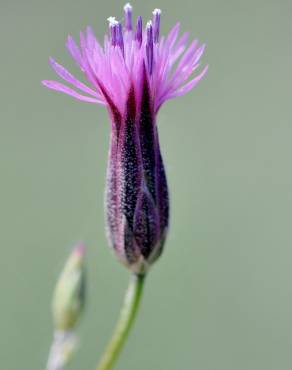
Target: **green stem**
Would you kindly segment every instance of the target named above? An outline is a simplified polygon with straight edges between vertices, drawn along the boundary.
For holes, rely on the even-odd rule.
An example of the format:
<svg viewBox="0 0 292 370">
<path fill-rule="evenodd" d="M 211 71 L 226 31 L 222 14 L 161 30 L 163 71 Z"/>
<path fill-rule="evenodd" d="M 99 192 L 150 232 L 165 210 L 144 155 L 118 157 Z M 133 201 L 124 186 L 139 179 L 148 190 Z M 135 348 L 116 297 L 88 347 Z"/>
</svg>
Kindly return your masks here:
<svg viewBox="0 0 292 370">
<path fill-rule="evenodd" d="M 125 343 L 138 311 L 140 301 L 141 301 L 145 275 L 136 275 L 134 274 L 131 278 L 128 289 L 126 293 L 124 302 L 123 306 L 121 310 L 120 317 L 115 329 L 112 337 L 108 345 L 105 350 L 100 362 L 95 370 L 110 370 L 113 366 L 119 355 Z"/>
</svg>

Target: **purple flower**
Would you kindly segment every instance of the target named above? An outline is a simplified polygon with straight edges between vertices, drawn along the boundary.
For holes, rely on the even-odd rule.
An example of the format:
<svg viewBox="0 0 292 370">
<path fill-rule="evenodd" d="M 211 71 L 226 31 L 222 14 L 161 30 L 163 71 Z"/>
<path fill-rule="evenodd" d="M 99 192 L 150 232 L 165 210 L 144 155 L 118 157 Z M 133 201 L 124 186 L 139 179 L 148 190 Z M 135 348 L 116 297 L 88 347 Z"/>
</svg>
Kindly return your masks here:
<svg viewBox="0 0 292 370">
<path fill-rule="evenodd" d="M 153 21 L 148 21 L 143 31 L 142 18 L 138 17 L 135 28 L 132 23 L 132 7 L 128 4 L 124 6 L 125 23 L 124 27 L 113 17 L 109 18 L 109 34 L 105 38 L 103 48 L 97 41 L 90 26 L 80 34 L 80 48 L 69 35 L 66 47 L 92 87 L 87 86 L 78 80 L 67 70 L 52 59 L 49 62 L 57 74 L 64 80 L 75 87 L 74 89 L 55 81 L 42 81 L 46 87 L 68 94 L 79 100 L 106 105 L 111 119 L 111 136 L 108 166 L 106 200 L 107 228 L 110 242 L 120 260 L 136 273 L 144 273 L 152 262 L 156 260 L 161 253 L 168 228 L 169 205 L 167 183 L 159 145 L 156 117 L 161 106 L 166 100 L 185 94 L 195 86 L 208 70 L 206 65 L 197 76 L 192 76 L 199 66 L 199 61 L 206 47 L 195 40 L 187 48 L 188 40 L 187 32 L 178 38 L 180 24 L 176 24 L 166 37 L 160 37 L 160 17 L 162 12 L 158 9 L 153 10 Z"/>
</svg>

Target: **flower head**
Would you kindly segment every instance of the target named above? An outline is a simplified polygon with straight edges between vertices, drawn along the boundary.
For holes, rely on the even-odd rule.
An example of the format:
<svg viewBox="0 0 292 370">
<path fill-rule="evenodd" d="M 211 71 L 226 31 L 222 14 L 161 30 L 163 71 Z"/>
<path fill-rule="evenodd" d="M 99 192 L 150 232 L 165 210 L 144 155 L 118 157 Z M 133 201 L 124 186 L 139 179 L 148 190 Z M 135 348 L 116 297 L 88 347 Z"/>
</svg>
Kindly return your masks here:
<svg viewBox="0 0 292 370">
<path fill-rule="evenodd" d="M 73 75 L 51 58 L 50 64 L 59 76 L 74 87 L 74 89 L 55 81 L 42 81 L 46 87 L 65 93 L 83 101 L 105 105 L 109 112 L 111 120 L 111 136 L 108 166 L 106 200 L 107 227 L 109 240 L 120 260 L 136 273 L 144 273 L 152 262 L 157 259 L 162 250 L 168 226 L 168 190 L 164 167 L 160 151 L 156 120 L 157 111 L 166 100 L 185 94 L 195 86 L 208 70 L 206 65 L 196 77 L 192 74 L 199 69 L 199 61 L 204 51 L 205 45 L 200 45 L 196 39 L 188 46 L 188 33 L 178 37 L 180 26 L 178 22 L 166 37 L 160 37 L 160 27 L 161 9 L 155 9 L 151 20 L 143 27 L 142 17 L 138 17 L 135 25 L 133 25 L 132 8 L 130 4 L 124 6 L 124 26 L 113 17 L 108 17 L 109 29 L 102 47 L 96 39 L 91 28 L 87 27 L 86 31 L 80 33 L 80 46 L 79 48 L 71 36 L 68 37 L 67 48 L 89 82 L 90 87 L 77 80 Z"/>
<path fill-rule="evenodd" d="M 148 21 L 143 30 L 142 18 L 138 16 L 135 27 L 132 20 L 132 8 L 130 4 L 125 4 L 124 13 L 125 22 L 124 26 L 113 17 L 108 17 L 109 31 L 105 37 L 103 47 L 96 39 L 91 27 L 80 33 L 80 48 L 69 35 L 66 46 L 72 57 L 83 72 L 91 87 L 87 86 L 78 80 L 69 72 L 51 58 L 50 63 L 57 74 L 76 89 L 73 89 L 59 82 L 46 80 L 42 82 L 46 87 L 71 95 L 79 100 L 106 105 L 110 108 L 116 108 L 121 115 L 125 114 L 127 98 L 131 88 L 133 88 L 137 106 L 141 98 L 141 93 L 143 85 L 144 72 L 148 81 L 150 97 L 154 112 L 156 112 L 166 100 L 185 94 L 195 86 L 205 74 L 207 70 L 207 66 L 196 76 L 190 77 L 199 69 L 199 62 L 206 45 L 200 45 L 196 39 L 188 46 L 188 32 L 179 37 L 180 24 L 178 23 L 174 26 L 166 37 L 160 37 L 160 27 L 161 9 L 154 9 L 152 20 Z"/>
</svg>

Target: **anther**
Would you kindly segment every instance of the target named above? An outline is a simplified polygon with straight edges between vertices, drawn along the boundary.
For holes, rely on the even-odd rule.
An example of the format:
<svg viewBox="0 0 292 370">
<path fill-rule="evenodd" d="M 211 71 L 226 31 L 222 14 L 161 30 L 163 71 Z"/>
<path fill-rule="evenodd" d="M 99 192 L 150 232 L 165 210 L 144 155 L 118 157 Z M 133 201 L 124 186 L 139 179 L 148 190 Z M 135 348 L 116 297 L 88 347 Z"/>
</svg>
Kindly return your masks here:
<svg viewBox="0 0 292 370">
<path fill-rule="evenodd" d="M 116 17 L 110 17 L 107 19 L 109 23 L 109 30 L 111 42 L 113 46 L 116 46 L 117 44 L 117 27 L 119 23 L 115 18 Z"/>
<path fill-rule="evenodd" d="M 160 29 L 160 24 L 161 10 L 159 9 L 155 9 L 153 12 L 153 30 L 154 42 L 157 43 L 158 43 L 159 39 Z"/>
<path fill-rule="evenodd" d="M 125 22 L 125 26 L 126 30 L 131 31 L 132 29 L 132 7 L 129 2 L 124 6 Z"/>
<path fill-rule="evenodd" d="M 121 23 L 118 23 L 117 26 L 117 44 L 121 49 L 123 56 L 124 54 L 124 44 L 123 35 L 123 31 Z"/>
<path fill-rule="evenodd" d="M 142 27 L 142 17 L 140 15 L 137 19 L 136 32 L 135 38 L 138 43 L 140 47 L 142 43 L 142 36 L 143 32 Z"/>
<path fill-rule="evenodd" d="M 153 69 L 153 57 L 154 59 L 153 52 L 153 30 L 152 21 L 148 21 L 146 27 L 147 40 L 146 45 L 146 52 L 148 67 L 149 73 L 151 76 Z"/>
</svg>

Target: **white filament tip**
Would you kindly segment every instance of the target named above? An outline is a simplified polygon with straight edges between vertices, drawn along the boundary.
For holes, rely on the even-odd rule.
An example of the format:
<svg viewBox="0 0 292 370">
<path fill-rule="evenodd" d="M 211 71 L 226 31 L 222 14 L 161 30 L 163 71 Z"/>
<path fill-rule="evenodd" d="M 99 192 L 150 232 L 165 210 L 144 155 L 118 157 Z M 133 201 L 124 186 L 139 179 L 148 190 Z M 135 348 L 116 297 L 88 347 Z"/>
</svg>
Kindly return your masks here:
<svg viewBox="0 0 292 370">
<path fill-rule="evenodd" d="M 152 27 L 152 22 L 153 21 L 149 20 L 146 25 L 146 27 L 147 29 Z"/>
<path fill-rule="evenodd" d="M 152 14 L 155 15 L 160 15 L 162 11 L 160 11 L 162 10 L 157 8 L 155 9 L 154 10 Z"/>
<path fill-rule="evenodd" d="M 111 16 L 106 20 L 108 21 L 110 25 L 117 25 L 119 23 L 116 19 L 116 18 Z"/>
<path fill-rule="evenodd" d="M 124 9 L 124 11 L 131 11 L 133 9 L 130 3 L 126 3 L 128 4 L 125 4 Z"/>
</svg>

